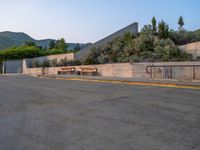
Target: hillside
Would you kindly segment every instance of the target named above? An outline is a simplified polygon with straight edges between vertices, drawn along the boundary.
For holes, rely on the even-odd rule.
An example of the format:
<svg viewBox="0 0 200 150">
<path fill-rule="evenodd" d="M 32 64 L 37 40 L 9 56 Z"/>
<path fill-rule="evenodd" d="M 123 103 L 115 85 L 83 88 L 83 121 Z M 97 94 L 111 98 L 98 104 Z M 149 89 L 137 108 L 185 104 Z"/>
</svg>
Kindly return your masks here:
<svg viewBox="0 0 200 150">
<path fill-rule="evenodd" d="M 77 43 L 68 43 L 68 47 L 69 45 L 68 49 L 70 50 L 74 50 L 77 45 Z M 81 43 L 79 43 L 80 49 L 81 50 L 91 45 L 91 43 L 85 43 L 87 44 Z"/>
<path fill-rule="evenodd" d="M 196 34 L 200 34 L 200 29 L 197 30 L 193 32 Z"/>
<path fill-rule="evenodd" d="M 5 32 L 0 32 L 0 50 L 1 50 L 11 47 L 15 46 L 19 46 L 23 44 L 26 41 L 34 41 L 34 39 L 33 39 L 27 35 L 23 33 L 15 33 L 7 31 Z"/>
<path fill-rule="evenodd" d="M 14 32 L 7 31 L 3 32 L 0 32 L 0 50 L 3 50 L 7 48 L 20 46 L 24 44 L 24 43 L 28 41 L 31 42 L 35 42 L 37 46 L 42 46 L 43 48 L 46 47 L 48 48 L 49 44 L 50 41 L 54 39 L 52 39 L 36 40 L 31 37 L 28 35 L 24 33 L 18 32 Z M 74 49 L 77 44 L 75 43 L 69 43 L 68 46 L 69 44 L 69 49 L 72 50 Z M 81 43 L 80 45 L 80 49 L 82 49 L 88 46 L 88 44 L 85 44 Z"/>
</svg>

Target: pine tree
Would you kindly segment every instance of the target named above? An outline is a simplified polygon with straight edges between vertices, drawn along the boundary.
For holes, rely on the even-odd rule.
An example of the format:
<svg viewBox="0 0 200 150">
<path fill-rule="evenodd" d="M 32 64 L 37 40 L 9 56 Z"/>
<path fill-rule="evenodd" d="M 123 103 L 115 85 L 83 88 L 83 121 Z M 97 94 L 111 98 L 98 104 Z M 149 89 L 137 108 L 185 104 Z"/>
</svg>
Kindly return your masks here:
<svg viewBox="0 0 200 150">
<path fill-rule="evenodd" d="M 178 21 L 179 29 L 180 30 L 182 30 L 184 25 L 185 25 L 184 21 L 182 16 L 180 16 Z"/>
<path fill-rule="evenodd" d="M 81 44 L 77 43 L 74 49 L 75 51 L 79 51 L 80 49 L 80 45 Z"/>
<path fill-rule="evenodd" d="M 152 31 L 155 36 L 157 32 L 157 22 L 155 17 L 153 17 L 152 20 Z"/>
<path fill-rule="evenodd" d="M 49 43 L 49 48 L 50 50 L 54 48 L 55 48 L 55 44 L 56 44 L 54 40 L 51 40 Z"/>
<path fill-rule="evenodd" d="M 68 44 L 66 43 L 64 38 L 62 38 L 58 40 L 55 45 L 55 49 L 62 50 L 67 50 L 68 46 Z"/>
<path fill-rule="evenodd" d="M 158 37 L 161 39 L 167 39 L 169 35 L 169 27 L 163 20 L 159 23 L 158 28 Z"/>
</svg>

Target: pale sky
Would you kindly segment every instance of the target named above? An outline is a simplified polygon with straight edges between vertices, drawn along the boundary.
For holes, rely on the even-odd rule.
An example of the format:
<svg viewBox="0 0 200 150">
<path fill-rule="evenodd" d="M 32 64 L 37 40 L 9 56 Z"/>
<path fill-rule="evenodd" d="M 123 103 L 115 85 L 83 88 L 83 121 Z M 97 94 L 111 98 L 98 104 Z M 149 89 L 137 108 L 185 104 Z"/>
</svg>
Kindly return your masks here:
<svg viewBox="0 0 200 150">
<path fill-rule="evenodd" d="M 134 22 L 138 22 L 140 28 L 145 24 L 150 23 L 152 17 L 155 16 L 158 21 L 162 19 L 168 23 L 171 28 L 177 29 L 177 20 L 181 14 L 186 22 L 185 28 L 189 30 L 195 30 L 200 28 L 200 0 L 0 0 L 0 31 L 5 31 L 24 32 L 36 39 L 43 39 L 50 38 L 57 39 L 63 37 L 65 38 L 67 42 L 94 42 Z"/>
</svg>

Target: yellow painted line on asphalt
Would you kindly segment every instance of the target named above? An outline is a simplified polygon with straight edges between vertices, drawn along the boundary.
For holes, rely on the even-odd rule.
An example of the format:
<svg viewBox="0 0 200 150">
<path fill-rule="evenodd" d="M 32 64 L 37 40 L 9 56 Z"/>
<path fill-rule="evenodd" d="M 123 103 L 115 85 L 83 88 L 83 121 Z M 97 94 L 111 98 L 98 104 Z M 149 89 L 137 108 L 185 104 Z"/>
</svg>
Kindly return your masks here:
<svg viewBox="0 0 200 150">
<path fill-rule="evenodd" d="M 200 90 L 200 86 L 198 85 L 184 85 L 171 83 L 167 83 L 153 82 L 149 82 L 133 81 L 117 80 L 111 80 L 93 79 L 77 78 L 65 78 L 59 77 L 54 79 L 60 80 L 64 80 L 79 81 L 93 82 L 104 83 L 109 83 L 120 84 L 137 85 L 147 86 L 162 87 L 176 88 L 183 89 L 196 89 Z M 49 78 L 47 77 L 40 77 L 43 78 Z"/>
</svg>

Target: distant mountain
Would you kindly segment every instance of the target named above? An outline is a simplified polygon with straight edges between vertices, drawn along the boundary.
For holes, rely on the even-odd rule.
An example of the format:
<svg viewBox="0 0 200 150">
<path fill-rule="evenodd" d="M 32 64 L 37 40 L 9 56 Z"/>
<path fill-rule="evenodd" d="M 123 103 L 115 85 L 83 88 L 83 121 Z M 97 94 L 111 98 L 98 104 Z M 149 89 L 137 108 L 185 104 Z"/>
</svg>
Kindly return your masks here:
<svg viewBox="0 0 200 150">
<path fill-rule="evenodd" d="M 70 50 L 74 50 L 77 45 L 77 43 L 68 43 L 68 47 L 69 45 L 68 49 Z M 81 43 L 79 43 L 80 48 L 81 50 L 91 45 L 91 43 L 85 43 L 87 44 Z"/>
<path fill-rule="evenodd" d="M 26 41 L 35 41 L 35 40 L 31 38 L 31 37 L 23 33 L 17 33 L 6 31 L 4 32 L 0 32 L 0 50 L 1 50 L 11 47 L 15 46 L 19 46 L 21 45 Z"/>
<path fill-rule="evenodd" d="M 24 33 L 18 32 L 14 32 L 6 31 L 4 32 L 0 32 L 0 50 L 3 50 L 10 47 L 20 46 L 24 44 L 26 42 L 35 42 L 37 46 L 47 47 L 48 49 L 49 43 L 52 40 L 57 41 L 53 39 L 36 40 L 31 37 L 28 35 Z M 70 51 L 71 50 L 72 50 L 76 47 L 77 43 L 68 43 Z M 81 50 L 82 49 L 88 46 L 90 44 L 85 44 L 81 43 L 80 46 Z"/>
</svg>

